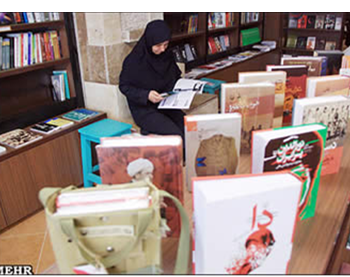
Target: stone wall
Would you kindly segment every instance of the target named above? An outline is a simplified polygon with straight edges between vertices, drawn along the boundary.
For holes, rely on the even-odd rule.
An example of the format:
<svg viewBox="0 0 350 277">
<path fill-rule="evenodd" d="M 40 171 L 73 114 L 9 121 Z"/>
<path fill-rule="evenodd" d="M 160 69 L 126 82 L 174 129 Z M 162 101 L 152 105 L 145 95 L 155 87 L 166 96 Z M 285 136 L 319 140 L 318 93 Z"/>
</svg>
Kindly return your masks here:
<svg viewBox="0 0 350 277">
<path fill-rule="evenodd" d="M 123 61 L 130 52 L 139 38 L 142 34 L 147 23 L 155 19 L 163 19 L 163 13 L 74 13 L 76 28 L 76 34 L 78 45 L 79 58 L 85 104 L 87 108 L 94 110 L 106 112 L 109 118 L 115 119 L 124 122 L 134 123 L 133 122 L 125 97 L 119 90 L 118 83 Z"/>
</svg>

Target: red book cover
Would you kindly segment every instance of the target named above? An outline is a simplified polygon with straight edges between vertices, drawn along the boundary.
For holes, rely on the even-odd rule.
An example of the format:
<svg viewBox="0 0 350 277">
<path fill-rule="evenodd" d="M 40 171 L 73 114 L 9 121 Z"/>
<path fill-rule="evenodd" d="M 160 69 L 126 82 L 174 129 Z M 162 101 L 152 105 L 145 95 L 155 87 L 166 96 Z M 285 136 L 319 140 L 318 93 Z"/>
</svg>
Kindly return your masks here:
<svg viewBox="0 0 350 277">
<path fill-rule="evenodd" d="M 103 184 L 122 184 L 141 180 L 148 177 L 154 185 L 160 189 L 168 192 L 183 202 L 182 147 L 182 139 L 178 136 L 140 136 L 129 135 L 120 137 L 107 138 L 101 139 L 101 144 L 96 147 L 102 181 Z M 167 236 L 178 237 L 180 233 L 181 223 L 178 211 L 174 203 L 168 199 L 164 200 L 166 208 L 163 211 L 168 225 L 170 229 L 167 233 Z"/>
<path fill-rule="evenodd" d="M 291 125 L 292 121 L 293 104 L 295 99 L 300 99 L 306 97 L 306 84 L 308 69 L 307 65 L 301 65 L 299 66 L 267 66 L 267 71 L 286 71 L 287 75 L 285 90 L 285 95 L 283 109 L 283 123 L 282 121 L 283 126 L 287 126 Z"/>
<path fill-rule="evenodd" d="M 303 15 L 298 19 L 297 23 L 297 27 L 300 28 L 306 28 L 307 24 L 307 15 Z"/>
</svg>

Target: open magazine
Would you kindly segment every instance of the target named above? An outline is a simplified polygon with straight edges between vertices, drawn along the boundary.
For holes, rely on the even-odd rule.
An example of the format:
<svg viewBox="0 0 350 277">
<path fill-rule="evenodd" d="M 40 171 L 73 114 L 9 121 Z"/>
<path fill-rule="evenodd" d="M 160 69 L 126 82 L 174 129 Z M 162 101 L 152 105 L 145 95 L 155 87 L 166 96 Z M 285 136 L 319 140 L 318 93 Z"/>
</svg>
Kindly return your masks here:
<svg viewBox="0 0 350 277">
<path fill-rule="evenodd" d="M 172 91 L 160 94 L 165 98 L 159 103 L 158 109 L 189 109 L 194 97 L 195 93 L 201 94 L 206 83 L 207 82 L 196 80 L 186 79 L 180 78 L 176 83 Z"/>
</svg>

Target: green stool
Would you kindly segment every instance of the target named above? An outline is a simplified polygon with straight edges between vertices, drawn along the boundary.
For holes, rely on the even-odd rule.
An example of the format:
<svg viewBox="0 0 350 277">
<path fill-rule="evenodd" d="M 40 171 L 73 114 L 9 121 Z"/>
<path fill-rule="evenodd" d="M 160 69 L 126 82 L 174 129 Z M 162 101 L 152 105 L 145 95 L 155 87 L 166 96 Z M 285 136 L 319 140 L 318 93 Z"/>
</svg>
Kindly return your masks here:
<svg viewBox="0 0 350 277">
<path fill-rule="evenodd" d="M 113 137 L 131 133 L 132 124 L 124 123 L 109 119 L 103 119 L 103 120 L 93 123 L 78 130 L 80 134 L 81 142 L 81 149 L 83 173 L 84 187 L 92 187 L 94 183 L 101 184 L 101 177 L 93 173 L 99 169 L 99 165 L 93 166 L 92 162 L 92 155 L 91 142 L 100 143 L 100 138 L 105 137 Z"/>
</svg>

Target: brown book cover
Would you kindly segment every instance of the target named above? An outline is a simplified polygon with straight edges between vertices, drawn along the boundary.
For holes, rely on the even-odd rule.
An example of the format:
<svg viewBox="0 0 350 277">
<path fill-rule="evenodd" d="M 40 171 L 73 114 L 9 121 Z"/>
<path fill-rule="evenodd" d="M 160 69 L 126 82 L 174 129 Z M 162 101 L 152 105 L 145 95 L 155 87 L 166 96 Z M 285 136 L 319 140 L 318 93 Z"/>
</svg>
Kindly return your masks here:
<svg viewBox="0 0 350 277">
<path fill-rule="evenodd" d="M 271 128 L 273 125 L 273 118 L 275 106 L 275 85 L 271 83 L 240 84 L 239 84 L 240 83 L 228 83 L 222 84 L 221 101 L 221 105 L 222 113 L 232 113 L 239 112 L 242 116 L 241 147 L 241 153 L 250 153 L 251 145 L 251 135 L 254 130 L 258 130 Z"/>
<path fill-rule="evenodd" d="M 96 147 L 102 181 L 103 184 L 121 184 L 141 180 L 147 177 L 160 189 L 168 192 L 177 198 L 183 203 L 182 144 L 182 139 L 178 136 L 144 136 L 128 135 L 126 136 L 101 139 L 101 144 Z M 167 233 L 167 236 L 178 237 L 180 233 L 181 223 L 178 211 L 174 203 L 170 199 L 165 199 L 166 208 L 164 210 L 165 218 L 170 229 Z"/>
<path fill-rule="evenodd" d="M 248 84 L 264 82 L 269 82 L 275 85 L 275 104 L 274 117 L 273 128 L 282 127 L 283 112 L 283 108 L 285 96 L 286 72 L 282 71 L 276 72 L 260 71 L 262 72 L 239 72 L 239 83 L 246 83 Z"/>
</svg>

